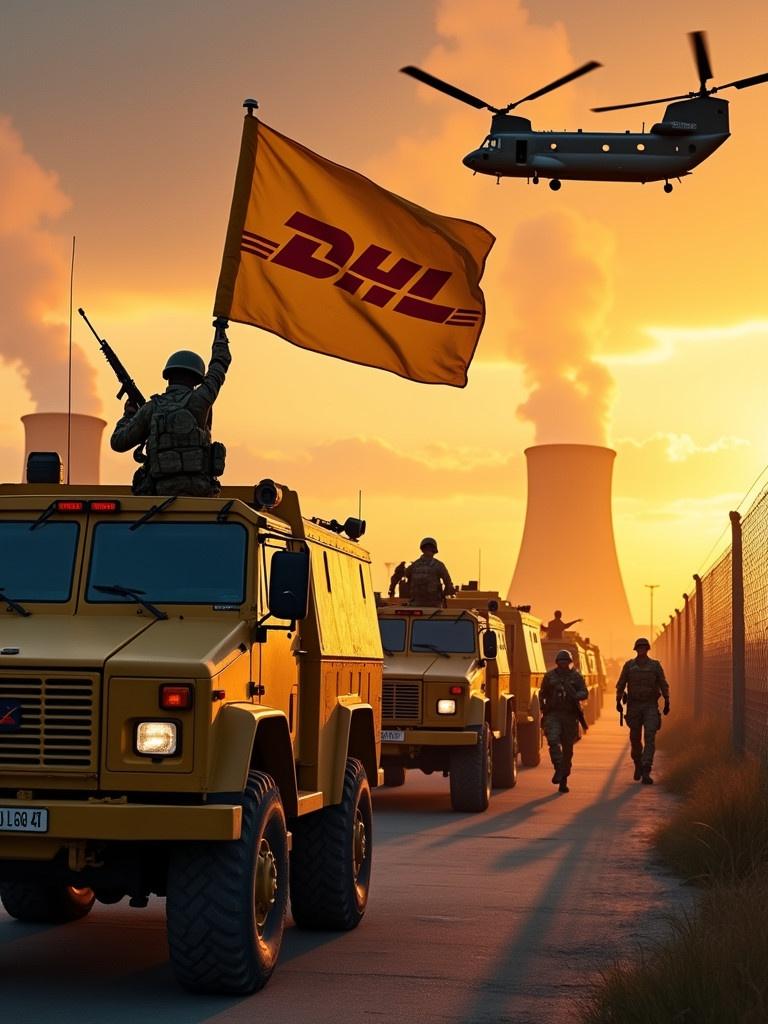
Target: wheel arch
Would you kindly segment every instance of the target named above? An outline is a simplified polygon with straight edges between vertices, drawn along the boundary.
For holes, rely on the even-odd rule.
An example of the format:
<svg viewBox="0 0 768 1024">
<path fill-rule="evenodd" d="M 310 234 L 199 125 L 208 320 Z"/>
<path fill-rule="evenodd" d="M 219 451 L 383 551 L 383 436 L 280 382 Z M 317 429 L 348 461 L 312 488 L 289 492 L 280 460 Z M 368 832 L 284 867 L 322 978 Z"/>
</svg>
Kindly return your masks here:
<svg viewBox="0 0 768 1024">
<path fill-rule="evenodd" d="M 372 705 L 361 704 L 352 707 L 341 705 L 337 708 L 338 722 L 336 737 L 336 756 L 334 760 L 334 772 L 332 781 L 330 802 L 334 804 L 339 803 L 342 798 L 347 758 L 354 757 L 361 761 L 365 770 L 370 787 L 376 786 L 378 779 L 378 759 L 374 715 Z"/>
<path fill-rule="evenodd" d="M 210 790 L 215 793 L 242 792 L 245 788 L 249 771 L 256 770 L 270 774 L 278 788 L 286 817 L 298 814 L 298 794 L 294 758 L 288 721 L 284 713 L 276 709 L 235 703 L 224 706 L 217 717 L 215 725 L 215 743 Z"/>
</svg>

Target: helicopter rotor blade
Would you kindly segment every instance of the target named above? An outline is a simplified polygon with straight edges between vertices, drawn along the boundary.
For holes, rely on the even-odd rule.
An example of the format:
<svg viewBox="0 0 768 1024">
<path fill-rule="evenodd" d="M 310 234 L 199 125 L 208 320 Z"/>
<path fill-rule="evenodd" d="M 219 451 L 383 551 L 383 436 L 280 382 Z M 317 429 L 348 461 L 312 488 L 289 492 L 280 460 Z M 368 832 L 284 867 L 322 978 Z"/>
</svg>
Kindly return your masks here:
<svg viewBox="0 0 768 1024">
<path fill-rule="evenodd" d="M 696 94 L 687 93 L 680 95 L 657 99 L 630 103 L 618 105 L 603 106 L 595 108 L 591 108 L 593 112 L 605 112 L 649 105 L 653 105 L 670 102 L 682 99 L 687 99 Z"/>
<path fill-rule="evenodd" d="M 493 112 L 498 112 L 498 109 L 492 106 L 483 100 L 444 81 L 414 66 L 407 66 L 400 69 L 401 72 L 408 75 L 416 80 L 477 109 L 487 109 Z"/>
<path fill-rule="evenodd" d="M 519 100 L 509 104 L 499 112 L 505 113 L 513 109 L 523 103 L 540 97 L 602 66 L 599 62 L 594 61 L 590 61 L 568 74 L 535 91 Z"/>
<path fill-rule="evenodd" d="M 707 89 L 706 81 L 713 77 L 713 74 L 709 57 L 708 47 L 706 33 L 702 31 L 689 32 L 689 35 L 700 80 L 700 89 L 702 94 L 706 93 Z"/>
<path fill-rule="evenodd" d="M 712 91 L 719 91 L 726 88 L 733 87 L 741 89 L 768 82 L 768 73 L 764 73 L 727 83 L 713 88 Z"/>
</svg>

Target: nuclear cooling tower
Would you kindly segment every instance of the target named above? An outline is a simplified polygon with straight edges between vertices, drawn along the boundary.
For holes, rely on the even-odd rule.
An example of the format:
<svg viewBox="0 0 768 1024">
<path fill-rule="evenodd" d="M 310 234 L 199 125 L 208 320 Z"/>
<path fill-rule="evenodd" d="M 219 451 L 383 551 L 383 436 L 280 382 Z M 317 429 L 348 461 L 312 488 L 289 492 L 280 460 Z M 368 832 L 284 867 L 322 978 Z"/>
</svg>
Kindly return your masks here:
<svg viewBox="0 0 768 1024">
<path fill-rule="evenodd" d="M 532 604 L 532 612 L 547 622 L 557 608 L 563 611 L 563 620 L 583 619 L 575 628 L 598 644 L 603 652 L 612 655 L 630 651 L 635 632 L 623 584 L 615 546 L 612 518 L 612 473 L 615 451 L 604 447 L 576 444 L 547 444 L 526 449 L 528 484 L 527 509 L 523 536 L 508 599 L 514 604 Z"/>
<path fill-rule="evenodd" d="M 69 429 L 69 448 L 71 457 L 70 482 L 74 484 L 98 484 L 100 477 L 100 452 L 102 432 L 107 423 L 102 419 L 91 415 L 74 413 L 70 417 L 65 413 L 33 413 L 21 417 L 25 431 L 25 451 L 22 478 L 26 480 L 27 457 L 31 451 L 53 451 L 59 453 L 63 469 L 62 481 L 67 482 L 67 445 Z"/>
</svg>

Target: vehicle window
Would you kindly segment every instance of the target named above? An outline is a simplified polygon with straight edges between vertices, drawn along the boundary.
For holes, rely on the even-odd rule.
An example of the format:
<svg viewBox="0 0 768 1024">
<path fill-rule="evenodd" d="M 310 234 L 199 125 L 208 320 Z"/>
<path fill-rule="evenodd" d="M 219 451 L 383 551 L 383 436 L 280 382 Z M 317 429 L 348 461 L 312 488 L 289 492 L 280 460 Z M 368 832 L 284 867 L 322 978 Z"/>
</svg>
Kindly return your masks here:
<svg viewBox="0 0 768 1024">
<path fill-rule="evenodd" d="M 394 653 L 405 651 L 406 623 L 404 619 L 379 619 L 379 625 L 383 650 Z"/>
<path fill-rule="evenodd" d="M 8 598 L 23 602 L 66 602 L 70 599 L 80 525 L 76 522 L 45 522 L 31 530 L 32 521 L 19 522 L 1 521 L 0 526 L 0 586 Z"/>
<path fill-rule="evenodd" d="M 416 652 L 434 648 L 445 653 L 476 653 L 476 630 L 474 621 L 463 619 L 450 620 L 440 619 L 422 619 L 413 621 L 411 644 L 411 649 Z"/>
<path fill-rule="evenodd" d="M 158 603 L 203 604 L 240 604 L 244 600 L 247 544 L 247 530 L 238 523 L 148 523 L 132 531 L 129 523 L 98 523 L 94 531 L 86 600 L 95 603 L 126 603 L 130 598 L 97 592 L 96 586 L 117 586 L 142 591 L 143 600 Z"/>
</svg>

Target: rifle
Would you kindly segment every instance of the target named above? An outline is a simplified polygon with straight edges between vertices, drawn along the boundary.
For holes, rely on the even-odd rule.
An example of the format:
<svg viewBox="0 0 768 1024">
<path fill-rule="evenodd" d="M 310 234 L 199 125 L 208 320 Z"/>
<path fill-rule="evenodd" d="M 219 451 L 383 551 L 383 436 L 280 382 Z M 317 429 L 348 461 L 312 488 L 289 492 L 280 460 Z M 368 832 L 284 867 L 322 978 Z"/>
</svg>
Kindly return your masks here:
<svg viewBox="0 0 768 1024">
<path fill-rule="evenodd" d="M 146 400 L 114 351 L 105 339 L 100 337 L 89 320 L 83 308 L 78 308 L 78 312 L 84 320 L 99 343 L 101 350 L 121 385 L 116 397 L 120 400 L 124 394 L 128 401 L 137 408 L 145 404 Z"/>
<path fill-rule="evenodd" d="M 130 403 L 138 408 L 145 404 L 146 400 L 114 351 L 105 339 L 100 337 L 89 320 L 83 308 L 78 308 L 78 312 L 84 320 L 99 343 L 101 350 L 120 383 L 121 387 L 116 396 L 120 400 L 124 394 Z M 141 465 L 134 478 L 134 484 L 136 484 L 136 477 L 142 475 L 141 483 L 146 470 L 142 466 L 148 460 L 141 444 L 133 452 L 133 459 Z"/>
</svg>

